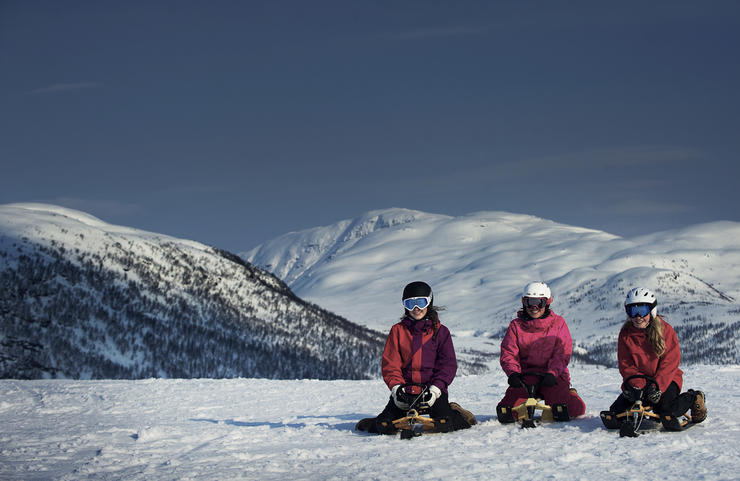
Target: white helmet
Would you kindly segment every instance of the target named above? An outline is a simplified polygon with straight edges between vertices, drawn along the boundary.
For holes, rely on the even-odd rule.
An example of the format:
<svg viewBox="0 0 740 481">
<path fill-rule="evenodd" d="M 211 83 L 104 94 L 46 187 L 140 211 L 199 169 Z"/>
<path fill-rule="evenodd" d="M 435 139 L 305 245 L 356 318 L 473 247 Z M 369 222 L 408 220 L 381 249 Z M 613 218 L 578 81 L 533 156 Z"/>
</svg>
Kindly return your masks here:
<svg viewBox="0 0 740 481">
<path fill-rule="evenodd" d="M 547 298 L 547 305 L 550 305 L 552 301 L 552 296 L 551 291 L 547 284 L 543 282 L 531 282 L 525 286 L 522 296 L 522 300 L 526 297 L 541 298 Z"/>
<path fill-rule="evenodd" d="M 626 297 L 624 305 L 639 304 L 647 304 L 652 305 L 651 314 L 654 319 L 657 315 L 657 300 L 655 295 L 650 290 L 640 287 L 629 289 Z"/>
</svg>

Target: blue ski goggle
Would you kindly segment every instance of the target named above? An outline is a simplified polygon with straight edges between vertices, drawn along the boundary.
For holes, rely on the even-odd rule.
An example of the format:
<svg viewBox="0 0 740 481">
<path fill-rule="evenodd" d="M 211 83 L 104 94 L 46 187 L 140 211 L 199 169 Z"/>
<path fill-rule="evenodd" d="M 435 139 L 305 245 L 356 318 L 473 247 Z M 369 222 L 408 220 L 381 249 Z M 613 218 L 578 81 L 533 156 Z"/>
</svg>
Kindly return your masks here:
<svg viewBox="0 0 740 481">
<path fill-rule="evenodd" d="M 630 318 L 643 317 L 647 316 L 651 312 L 652 308 L 652 304 L 646 304 L 632 304 L 625 306 L 626 313 Z"/>
<path fill-rule="evenodd" d="M 431 297 L 415 297 L 411 298 L 407 298 L 402 301 L 404 308 L 410 311 L 416 308 L 423 309 L 427 307 L 431 302 Z"/>
</svg>

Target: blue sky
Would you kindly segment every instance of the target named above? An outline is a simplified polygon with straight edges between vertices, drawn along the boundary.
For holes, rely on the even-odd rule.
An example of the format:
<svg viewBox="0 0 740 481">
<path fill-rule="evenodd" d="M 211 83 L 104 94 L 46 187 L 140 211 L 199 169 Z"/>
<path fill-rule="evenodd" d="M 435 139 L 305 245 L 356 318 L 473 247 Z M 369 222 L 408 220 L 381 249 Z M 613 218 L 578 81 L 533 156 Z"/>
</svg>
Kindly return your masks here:
<svg viewBox="0 0 740 481">
<path fill-rule="evenodd" d="M 132 1 L 128 2 L 0 0 L 0 203 L 41 201 L 81 209 L 108 221 L 195 240 L 238 252 L 287 232 L 328 224 L 374 209 L 398 206 L 454 216 L 489 209 L 523 213 L 627 236 L 715 220 L 739 220 L 740 84 L 740 2 L 628 1 L 624 2 L 252 1 Z"/>
</svg>

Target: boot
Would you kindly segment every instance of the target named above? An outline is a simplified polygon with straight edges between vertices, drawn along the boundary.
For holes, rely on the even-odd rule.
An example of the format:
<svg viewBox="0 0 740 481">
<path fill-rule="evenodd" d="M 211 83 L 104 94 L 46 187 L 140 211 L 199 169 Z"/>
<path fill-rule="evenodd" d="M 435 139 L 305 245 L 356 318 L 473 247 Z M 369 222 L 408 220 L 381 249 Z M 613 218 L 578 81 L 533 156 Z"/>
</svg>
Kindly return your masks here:
<svg viewBox="0 0 740 481">
<path fill-rule="evenodd" d="M 359 421 L 356 425 L 354 430 L 368 432 L 372 432 L 376 431 L 375 426 L 375 418 L 364 418 Z"/>
<path fill-rule="evenodd" d="M 497 409 L 497 415 L 499 422 L 503 424 L 513 423 L 517 420 L 514 417 L 514 413 L 511 406 L 502 405 L 498 405 L 496 409 Z"/>
<path fill-rule="evenodd" d="M 458 403 L 454 402 L 449 403 L 451 409 L 460 413 L 466 422 L 471 426 L 477 424 L 477 420 L 476 420 L 474 415 L 469 411 L 461 407 Z"/>
<path fill-rule="evenodd" d="M 695 399 L 692 405 L 691 410 L 691 420 L 695 423 L 699 423 L 705 420 L 707 415 L 707 411 L 705 403 L 705 394 L 701 391 L 693 391 L 695 394 Z"/>
</svg>

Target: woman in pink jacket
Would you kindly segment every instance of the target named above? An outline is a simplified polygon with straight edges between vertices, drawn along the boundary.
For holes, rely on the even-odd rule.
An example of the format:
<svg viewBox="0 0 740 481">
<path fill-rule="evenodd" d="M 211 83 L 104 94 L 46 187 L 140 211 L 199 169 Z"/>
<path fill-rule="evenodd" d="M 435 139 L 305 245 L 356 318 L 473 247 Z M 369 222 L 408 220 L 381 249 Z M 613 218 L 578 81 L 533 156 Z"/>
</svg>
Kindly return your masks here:
<svg viewBox="0 0 740 481">
<path fill-rule="evenodd" d="M 500 363 L 508 379 L 509 387 L 497 407 L 498 418 L 501 423 L 514 422 L 511 408 L 526 401 L 528 394 L 521 381 L 533 384 L 538 380 L 534 376 L 522 378 L 522 372 L 539 372 L 544 374 L 539 391 L 545 402 L 551 406 L 559 404 L 566 407 L 569 418 L 585 414 L 585 403 L 570 386 L 570 375 L 567 367 L 572 353 L 572 338 L 564 319 L 550 310 L 552 296 L 549 287 L 543 282 L 532 282 L 525 287 L 522 298 L 522 309 L 517 314 L 517 318 L 511 321 L 501 345 Z"/>
</svg>

